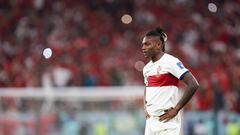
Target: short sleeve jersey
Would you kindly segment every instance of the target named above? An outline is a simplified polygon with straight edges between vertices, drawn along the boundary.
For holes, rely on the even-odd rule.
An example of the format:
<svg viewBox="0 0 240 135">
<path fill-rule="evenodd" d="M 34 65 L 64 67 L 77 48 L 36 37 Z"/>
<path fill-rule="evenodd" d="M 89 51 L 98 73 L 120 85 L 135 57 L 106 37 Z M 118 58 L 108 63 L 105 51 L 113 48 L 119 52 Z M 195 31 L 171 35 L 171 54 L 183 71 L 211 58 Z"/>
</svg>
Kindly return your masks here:
<svg viewBox="0 0 240 135">
<path fill-rule="evenodd" d="M 165 53 L 158 61 L 154 62 L 150 61 L 143 69 L 144 82 L 146 87 L 146 108 L 148 113 L 153 116 L 160 116 L 162 111 L 171 108 L 169 107 L 173 107 L 177 104 L 178 98 L 178 81 L 182 79 L 184 75 L 184 74 L 188 72 L 188 69 L 186 69 L 180 60 L 173 56 L 169 54 Z"/>
</svg>

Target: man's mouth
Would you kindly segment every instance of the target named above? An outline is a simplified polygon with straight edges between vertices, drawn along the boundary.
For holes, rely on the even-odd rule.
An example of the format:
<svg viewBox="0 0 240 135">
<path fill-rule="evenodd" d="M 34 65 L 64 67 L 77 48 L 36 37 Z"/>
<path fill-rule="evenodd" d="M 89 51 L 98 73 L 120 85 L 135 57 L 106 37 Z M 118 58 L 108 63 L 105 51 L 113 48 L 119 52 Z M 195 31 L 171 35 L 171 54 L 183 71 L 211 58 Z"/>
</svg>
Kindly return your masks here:
<svg viewBox="0 0 240 135">
<path fill-rule="evenodd" d="M 146 51 L 142 51 L 143 54 L 146 58 L 148 56 L 148 52 Z"/>
<path fill-rule="evenodd" d="M 142 52 L 145 56 L 147 53 L 147 51 L 142 51 Z"/>
</svg>

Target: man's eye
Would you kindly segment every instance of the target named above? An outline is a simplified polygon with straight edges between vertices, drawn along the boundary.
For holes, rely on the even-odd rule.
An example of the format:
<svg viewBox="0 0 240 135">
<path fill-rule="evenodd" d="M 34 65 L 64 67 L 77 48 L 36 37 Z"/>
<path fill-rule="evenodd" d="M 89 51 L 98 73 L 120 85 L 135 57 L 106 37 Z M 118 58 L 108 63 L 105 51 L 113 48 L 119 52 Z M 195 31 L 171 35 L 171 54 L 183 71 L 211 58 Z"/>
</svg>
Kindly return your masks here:
<svg viewBox="0 0 240 135">
<path fill-rule="evenodd" d="M 147 43 L 144 45 L 148 46 L 151 44 Z"/>
</svg>

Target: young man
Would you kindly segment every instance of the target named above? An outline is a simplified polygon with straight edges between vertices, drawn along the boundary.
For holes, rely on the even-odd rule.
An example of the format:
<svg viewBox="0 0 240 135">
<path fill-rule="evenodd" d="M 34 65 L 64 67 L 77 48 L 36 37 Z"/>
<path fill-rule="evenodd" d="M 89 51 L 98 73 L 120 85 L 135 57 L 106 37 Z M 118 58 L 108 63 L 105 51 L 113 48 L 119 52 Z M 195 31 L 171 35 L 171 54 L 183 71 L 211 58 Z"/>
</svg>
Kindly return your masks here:
<svg viewBox="0 0 240 135">
<path fill-rule="evenodd" d="M 184 67 L 180 60 L 169 54 L 165 53 L 165 43 L 167 39 L 167 35 L 159 28 L 157 28 L 147 33 L 142 42 L 142 51 L 145 57 L 151 59 L 151 61 L 145 65 L 143 70 L 144 80 L 146 87 L 144 94 L 144 98 L 145 102 L 144 106 L 146 119 L 145 135 L 179 135 L 180 131 L 181 123 L 179 113 L 178 113 L 192 97 L 199 86 L 198 82 L 188 69 Z M 178 101 L 178 81 L 181 80 L 187 85 L 187 88 L 184 92 L 183 96 Z"/>
</svg>

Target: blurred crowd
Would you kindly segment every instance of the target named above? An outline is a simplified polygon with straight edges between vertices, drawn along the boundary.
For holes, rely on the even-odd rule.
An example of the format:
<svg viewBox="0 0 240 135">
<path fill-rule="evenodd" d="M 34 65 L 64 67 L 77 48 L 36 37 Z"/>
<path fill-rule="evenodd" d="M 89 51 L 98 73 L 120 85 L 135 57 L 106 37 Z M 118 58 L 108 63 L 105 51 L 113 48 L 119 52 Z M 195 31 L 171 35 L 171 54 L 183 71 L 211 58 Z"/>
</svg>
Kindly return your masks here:
<svg viewBox="0 0 240 135">
<path fill-rule="evenodd" d="M 220 0 L 215 2 L 217 8 L 216 12 L 209 10 L 208 1 L 198 0 L 193 1 L 189 0 L 177 0 L 173 1 L 161 0 L 88 0 L 18 0 L 13 1 L 5 0 L 0 0 L 0 87 L 52 87 L 79 86 L 109 86 L 132 85 L 143 85 L 143 79 L 141 71 L 143 65 L 141 62 L 147 63 L 148 60 L 144 58 L 141 52 L 141 40 L 145 33 L 157 26 L 162 27 L 169 37 L 166 46 L 167 52 L 180 58 L 188 69 L 189 68 L 199 81 L 201 86 L 193 103 L 194 105 L 189 105 L 190 108 L 201 110 L 208 110 L 212 108 L 217 111 L 223 109 L 240 112 L 240 106 L 237 105 L 240 101 L 240 1 L 226 0 Z M 130 24 L 125 24 L 120 21 L 123 14 L 128 14 L 132 16 L 133 20 Z M 45 59 L 42 54 L 44 48 L 51 48 L 54 54 L 49 59 Z"/>
<path fill-rule="evenodd" d="M 215 7 L 205 0 L 131 0 L 10 0 L 0 0 L 0 88 L 17 87 L 60 87 L 83 86 L 108 86 L 143 85 L 142 67 L 149 61 L 143 57 L 141 50 L 141 41 L 146 32 L 158 26 L 162 27 L 167 34 L 166 52 L 180 58 L 186 67 L 190 69 L 198 80 L 201 86 L 193 100 L 185 109 L 190 110 L 185 119 L 186 134 L 190 135 L 205 134 L 220 130 L 218 133 L 226 134 L 222 131 L 239 134 L 240 89 L 240 0 L 222 0 L 214 1 Z M 117 105 L 113 102 L 101 104 L 93 104 L 92 110 L 84 107 L 74 111 L 68 108 L 71 104 L 62 103 L 55 106 L 55 111 L 49 113 L 45 118 L 41 111 L 42 101 L 36 101 L 5 97 L 0 99 L 0 134 L 11 135 L 17 133 L 18 135 L 35 134 L 40 130 L 44 134 L 80 134 L 84 135 L 93 134 L 107 134 L 109 129 L 114 129 L 111 134 L 138 134 L 144 130 L 144 125 L 136 125 L 139 123 L 144 124 L 143 114 L 137 115 L 128 108 L 126 113 L 123 108 L 115 109 Z M 131 15 L 133 21 L 125 25 L 120 18 L 125 14 Z M 238 119 L 225 116 L 220 113 L 215 115 L 222 110 L 237 114 Z M 53 53 L 51 57 L 47 59 L 42 55 L 45 48 L 51 48 Z M 113 114 L 101 109 L 107 106 L 118 112 L 117 117 Z M 92 115 L 85 115 L 83 111 L 96 112 Z M 134 110 L 140 113 L 142 108 L 141 104 Z M 203 111 L 203 115 L 190 113 L 196 109 L 197 113 Z M 91 106 L 87 103 L 78 103 L 77 108 L 82 105 Z M 129 122 L 126 126 L 122 125 L 122 119 Z M 217 120 L 220 123 L 217 130 L 214 125 Z M 180 83 L 180 87 L 184 89 L 184 85 Z M 206 117 L 213 116 L 216 120 Z M 124 113 L 120 118 L 119 112 Z M 97 116 L 103 112 L 103 116 Z M 90 120 L 84 122 L 84 118 Z M 136 100 L 136 104 L 141 103 Z M 211 115 L 206 114 L 210 111 Z M 123 102 L 119 104 L 127 104 Z"/>
<path fill-rule="evenodd" d="M 100 102 L 82 102 L 74 101 L 66 102 L 58 101 L 54 103 L 52 109 L 43 111 L 40 105 L 42 101 L 31 102 L 31 106 L 27 105 L 26 106 L 27 100 L 24 100 L 25 107 L 22 107 L 22 113 L 10 111 L 2 116 L 0 116 L 0 135 L 70 135 L 118 135 L 139 135 L 143 133 L 144 129 L 145 121 L 143 117 L 143 113 L 139 106 L 133 106 L 134 104 L 127 102 L 116 107 L 111 106 L 112 103 L 108 101 Z"/>
</svg>

